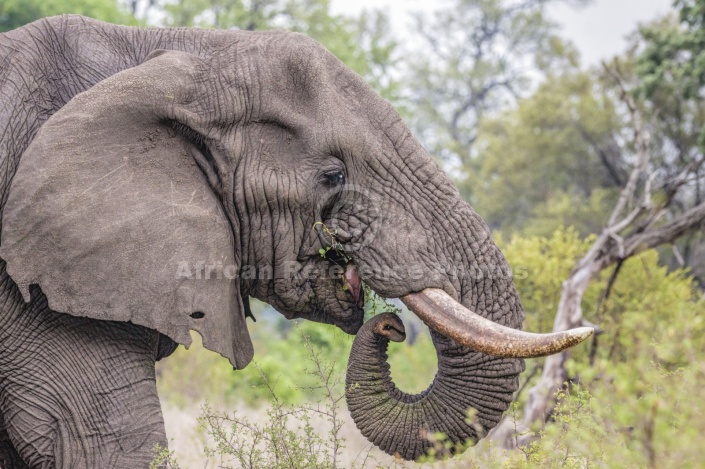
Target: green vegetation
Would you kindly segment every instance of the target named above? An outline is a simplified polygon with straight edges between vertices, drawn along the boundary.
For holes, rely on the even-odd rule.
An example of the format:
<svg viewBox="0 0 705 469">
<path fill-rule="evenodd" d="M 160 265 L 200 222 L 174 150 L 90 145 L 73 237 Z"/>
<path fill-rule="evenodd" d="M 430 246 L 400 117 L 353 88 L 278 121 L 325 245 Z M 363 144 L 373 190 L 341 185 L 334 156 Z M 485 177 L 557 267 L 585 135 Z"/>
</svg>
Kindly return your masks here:
<svg viewBox="0 0 705 469">
<path fill-rule="evenodd" d="M 266 401 L 270 394 L 264 377 L 270 380 L 280 399 L 286 402 L 300 404 L 310 399 L 319 397 L 315 391 L 308 389 L 315 387 L 315 380 L 305 373 L 308 352 L 301 344 L 301 339 L 283 317 L 273 325 L 263 324 L 264 320 L 250 326 L 256 354 L 253 365 L 235 373 L 229 363 L 216 354 L 204 350 L 197 335 L 191 350 L 187 351 L 181 347 L 167 360 L 160 364 L 160 394 L 172 403 L 183 406 L 190 405 L 203 399 L 218 403 L 233 403 L 242 401 L 254 407 Z M 325 351 L 326 356 L 334 357 L 337 368 L 344 371 L 352 341 L 352 337 L 332 327 L 303 321 L 295 326 L 319 349 Z M 191 383 L 187 389 L 182 389 L 183 383 Z"/>
<path fill-rule="evenodd" d="M 616 198 L 616 194 L 626 177 L 615 152 L 602 154 L 596 150 L 596 145 L 609 146 L 622 130 L 624 124 L 620 121 L 615 104 L 603 93 L 595 79 L 588 72 L 574 71 L 562 75 L 549 77 L 533 95 L 521 101 L 517 106 L 483 122 L 478 143 L 477 157 L 474 163 L 476 170 L 468 173 L 460 186 L 473 188 L 473 204 L 489 224 L 509 232 L 548 235 L 560 226 L 575 226 L 583 235 L 598 232 L 603 225 Z"/>
<path fill-rule="evenodd" d="M 574 49 L 556 36 L 556 25 L 546 18 L 546 9 L 551 0 L 529 0 L 518 2 L 503 0 L 452 0 L 430 18 L 416 15 L 415 35 L 421 39 L 422 49 L 409 60 L 410 73 L 407 79 L 413 104 L 412 125 L 432 153 L 447 161 L 462 164 L 468 171 L 472 168 L 479 131 L 479 125 L 484 117 L 506 108 L 528 93 L 534 83 L 530 75 L 542 69 L 560 69 L 565 62 L 572 63 L 577 59 Z M 538 67 L 526 66 L 534 62 Z"/>
<path fill-rule="evenodd" d="M 308 396 L 306 404 L 294 406 L 287 402 L 277 393 L 276 386 L 258 364 L 254 366 L 263 382 L 263 387 L 267 394 L 265 399 L 269 404 L 264 421 L 254 421 L 246 417 L 231 413 L 215 411 L 208 403 L 203 405 L 199 421 L 200 427 L 209 436 L 209 445 L 205 449 L 205 455 L 216 460 L 219 467 L 276 468 L 334 468 L 339 466 L 340 452 L 346 443 L 340 434 L 344 422 L 341 416 L 341 403 L 344 397 L 344 376 L 339 371 L 337 363 L 321 357 L 321 349 L 315 346 L 308 335 L 299 329 L 299 334 L 307 356 L 302 371 L 313 378 L 315 384 L 305 389 L 314 390 L 319 397 Z M 173 452 L 157 447 L 153 467 L 179 468 Z M 321 421 L 331 429 L 326 432 L 321 431 Z"/>
</svg>

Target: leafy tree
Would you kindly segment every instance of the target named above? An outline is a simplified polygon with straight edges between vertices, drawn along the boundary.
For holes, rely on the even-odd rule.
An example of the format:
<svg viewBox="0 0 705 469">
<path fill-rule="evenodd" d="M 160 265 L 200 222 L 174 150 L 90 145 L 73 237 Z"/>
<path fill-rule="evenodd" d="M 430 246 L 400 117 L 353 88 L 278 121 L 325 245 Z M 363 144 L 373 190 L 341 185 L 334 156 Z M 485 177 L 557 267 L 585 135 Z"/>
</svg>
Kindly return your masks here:
<svg viewBox="0 0 705 469">
<path fill-rule="evenodd" d="M 164 17 L 163 23 L 169 26 L 180 27 L 196 26 L 221 29 L 234 28 L 248 30 L 264 29 L 270 26 L 275 19 L 281 15 L 281 0 L 181 0 L 167 1 L 161 0 L 152 4 L 158 9 L 162 10 Z"/>
<path fill-rule="evenodd" d="M 434 14 L 433 20 L 428 21 L 420 15 L 416 16 L 416 29 L 423 42 L 409 64 L 410 72 L 411 101 L 414 107 L 414 129 L 429 149 L 439 157 L 468 166 L 471 161 L 473 145 L 478 137 L 478 126 L 483 116 L 505 108 L 527 93 L 531 88 L 537 68 L 554 68 L 577 61 L 575 52 L 555 35 L 555 25 L 546 18 L 544 11 L 550 0 L 453 0 Z"/>
<path fill-rule="evenodd" d="M 592 282 L 608 270 L 612 273 L 604 297 L 608 297 L 626 262 L 646 249 L 669 245 L 681 266 L 689 262 L 698 276 L 704 267 L 689 250 L 684 257 L 677 246 L 684 243 L 693 251 L 702 253 L 702 228 L 705 224 L 703 133 L 705 126 L 705 108 L 701 98 L 705 61 L 696 49 L 700 37 L 705 38 L 702 19 L 705 2 L 680 2 L 681 23 L 666 19 L 641 30 L 631 51 L 588 74 L 565 73 L 550 77 L 536 93 L 500 119 L 486 120 L 469 166 L 480 164 L 478 172 L 468 177 L 481 212 L 485 204 L 495 216 L 495 226 L 519 219 L 519 226 L 534 230 L 547 220 L 551 229 L 561 222 L 580 223 L 581 230 L 599 233 L 563 281 L 553 328 L 554 332 L 591 324 L 584 316 L 585 297 Z M 544 421 L 554 408 L 555 397 L 568 377 L 568 351 L 545 359 L 540 382 L 530 389 L 523 420 L 527 428 Z M 524 445 L 534 436 L 530 435 L 519 439 Z"/>
<path fill-rule="evenodd" d="M 460 183 L 465 193 L 472 193 L 471 202 L 491 227 L 505 232 L 522 231 L 528 234 L 548 235 L 561 226 L 574 226 L 584 235 L 598 231 L 605 222 L 609 206 L 614 203 L 616 191 L 627 179 L 622 153 L 618 144 L 623 126 L 614 104 L 603 92 L 596 80 L 586 72 L 572 71 L 563 75 L 550 76 L 531 96 L 520 101 L 516 107 L 484 121 L 479 128 L 473 168 Z"/>
<path fill-rule="evenodd" d="M 681 211 L 705 201 L 705 105 L 703 99 L 705 95 L 705 0 L 675 0 L 674 5 L 678 10 L 678 17 L 669 17 L 640 29 L 641 44 L 634 61 L 634 75 L 639 82 L 634 91 L 645 103 L 645 110 L 654 116 L 656 137 L 663 148 L 660 179 L 664 187 L 664 196 L 674 201 L 673 205 Z M 671 258 L 671 265 L 691 265 L 700 279 L 701 285 L 705 285 L 705 236 L 700 231 L 683 238 L 676 244 L 678 251 Z M 685 180 L 679 176 L 686 167 L 690 176 Z"/>
<path fill-rule="evenodd" d="M 705 0 L 676 0 L 672 3 L 678 10 L 678 22 L 670 16 L 652 25 L 641 28 L 640 33 L 646 43 L 645 47 L 638 57 L 638 72 L 642 80 L 642 92 L 650 97 L 667 90 L 677 94 L 682 98 L 689 99 L 703 97 L 703 88 L 705 84 Z"/>
<path fill-rule="evenodd" d="M 9 31 L 44 17 L 68 13 L 81 14 L 105 21 L 116 23 L 129 24 L 134 22 L 130 15 L 122 11 L 116 0 L 0 0 L 0 32 Z"/>
<path fill-rule="evenodd" d="M 639 156 L 637 133 L 641 135 L 642 153 L 649 153 L 632 192 L 636 200 L 649 193 L 644 203 L 651 204 L 661 221 L 675 218 L 705 201 L 705 159 L 702 154 L 705 134 L 705 102 L 697 96 L 702 93 L 702 61 L 695 50 L 701 38 L 705 42 L 705 31 L 700 30 L 696 6 L 705 2 L 679 2 L 683 7 L 680 23 L 669 17 L 642 28 L 634 37 L 631 50 L 598 70 L 583 72 L 571 65 L 549 71 L 546 80 L 534 93 L 503 113 L 487 116 L 479 124 L 472 157 L 465 165 L 461 189 L 493 228 L 508 231 L 522 230 L 529 234 L 547 234 L 559 226 L 576 226 L 582 234 L 600 232 L 616 200 Z M 669 250 L 661 250 L 670 267 L 689 265 L 698 278 L 705 276 L 705 238 L 699 230 L 690 230 L 669 241 Z"/>
<path fill-rule="evenodd" d="M 698 152 L 690 152 L 685 148 L 671 145 L 673 135 L 667 125 L 668 121 L 659 117 L 659 108 L 654 106 L 658 101 L 639 102 L 635 97 L 639 82 L 637 77 L 636 84 L 623 74 L 618 59 L 613 64 L 604 66 L 605 74 L 612 83 L 612 87 L 618 96 L 631 136 L 621 145 L 624 161 L 629 162 L 630 172 L 607 221 L 588 251 L 575 265 L 562 285 L 561 296 L 554 322 L 554 331 L 562 331 L 578 326 L 593 325 L 583 316 L 583 298 L 591 282 L 607 269 L 613 267 L 605 295 L 609 297 L 612 287 L 626 262 L 645 250 L 663 245 L 671 245 L 689 232 L 697 232 L 705 223 L 705 203 L 692 196 L 692 188 L 701 177 L 698 173 L 704 157 Z M 527 428 L 545 420 L 555 403 L 555 397 L 567 378 L 566 364 L 569 353 L 565 351 L 546 358 L 540 382 L 531 388 L 524 412 L 524 422 Z M 664 107 L 664 113 L 670 111 L 670 107 Z"/>
</svg>

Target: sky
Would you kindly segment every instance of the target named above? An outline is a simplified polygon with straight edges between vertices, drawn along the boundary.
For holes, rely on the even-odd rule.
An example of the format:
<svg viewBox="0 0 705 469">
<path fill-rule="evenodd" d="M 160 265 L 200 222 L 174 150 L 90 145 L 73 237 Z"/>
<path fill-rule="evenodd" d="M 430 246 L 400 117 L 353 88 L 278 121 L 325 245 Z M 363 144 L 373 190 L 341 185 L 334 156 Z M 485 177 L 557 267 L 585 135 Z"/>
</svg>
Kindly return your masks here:
<svg viewBox="0 0 705 469">
<path fill-rule="evenodd" d="M 577 8 L 562 4 L 556 4 L 549 7 L 549 15 L 561 26 L 562 36 L 568 38 L 577 46 L 586 65 L 597 65 L 602 59 L 607 59 L 624 51 L 627 46 L 625 37 L 636 28 L 639 23 L 647 22 L 670 11 L 672 0 L 594 0 L 587 6 Z M 383 8 L 389 13 L 394 31 L 401 38 L 414 33 L 409 31 L 410 19 L 410 12 L 418 11 L 428 14 L 448 1 L 418 0 L 331 0 L 332 13 L 345 14 L 357 14 L 364 8 Z"/>
</svg>

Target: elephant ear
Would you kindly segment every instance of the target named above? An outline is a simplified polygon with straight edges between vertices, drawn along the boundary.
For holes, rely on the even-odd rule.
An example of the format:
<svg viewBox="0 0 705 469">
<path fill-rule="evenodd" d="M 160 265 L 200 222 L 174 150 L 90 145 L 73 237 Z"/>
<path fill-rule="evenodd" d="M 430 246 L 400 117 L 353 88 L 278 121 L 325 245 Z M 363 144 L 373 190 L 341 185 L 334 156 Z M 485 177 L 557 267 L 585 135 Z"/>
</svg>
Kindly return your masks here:
<svg viewBox="0 0 705 469">
<path fill-rule="evenodd" d="M 211 185 L 216 168 L 203 166 L 215 163 L 202 142 L 194 142 L 207 101 L 199 98 L 198 84 L 203 85 L 207 67 L 201 59 L 185 53 L 159 51 L 137 67 L 116 74 L 73 99 L 45 123 L 21 159 L 3 214 L 0 252 L 9 273 L 28 302 L 31 284 L 39 285 L 53 311 L 103 320 L 126 321 L 152 328 L 188 347 L 191 341 L 189 330 L 199 331 L 205 347 L 227 357 L 236 369 L 246 367 L 254 353 L 245 322 L 245 312 L 237 278 L 239 236 Z"/>
</svg>

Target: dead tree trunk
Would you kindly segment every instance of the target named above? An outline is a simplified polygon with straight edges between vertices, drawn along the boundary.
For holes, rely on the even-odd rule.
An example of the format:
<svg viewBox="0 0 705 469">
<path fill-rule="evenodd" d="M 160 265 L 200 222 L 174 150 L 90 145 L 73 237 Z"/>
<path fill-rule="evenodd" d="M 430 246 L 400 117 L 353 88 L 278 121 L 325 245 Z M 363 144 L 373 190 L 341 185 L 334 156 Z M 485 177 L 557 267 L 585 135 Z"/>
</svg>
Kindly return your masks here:
<svg viewBox="0 0 705 469">
<path fill-rule="evenodd" d="M 562 285 L 561 296 L 555 318 L 553 332 L 562 331 L 581 326 L 594 326 L 583 318 L 581 304 L 583 296 L 591 281 L 603 270 L 648 249 L 672 242 L 689 231 L 705 224 L 705 201 L 663 223 L 662 219 L 669 214 L 675 194 L 674 189 L 682 187 L 703 164 L 705 157 L 687 166 L 680 175 L 667 182 L 672 195 L 665 201 L 655 205 L 652 199 L 652 184 L 655 172 L 648 174 L 650 158 L 650 135 L 643 127 L 641 116 L 635 103 L 616 71 L 605 67 L 621 90 L 620 98 L 630 113 L 636 151 L 636 161 L 629 178 L 620 195 L 607 224 L 587 254 L 578 262 Z M 557 392 L 563 387 L 568 377 L 565 367 L 569 351 L 546 357 L 540 381 L 530 389 L 520 428 L 516 422 L 505 419 L 490 436 L 507 447 L 523 446 L 535 438 L 535 433 L 528 431 L 542 427 L 553 409 Z"/>
</svg>

